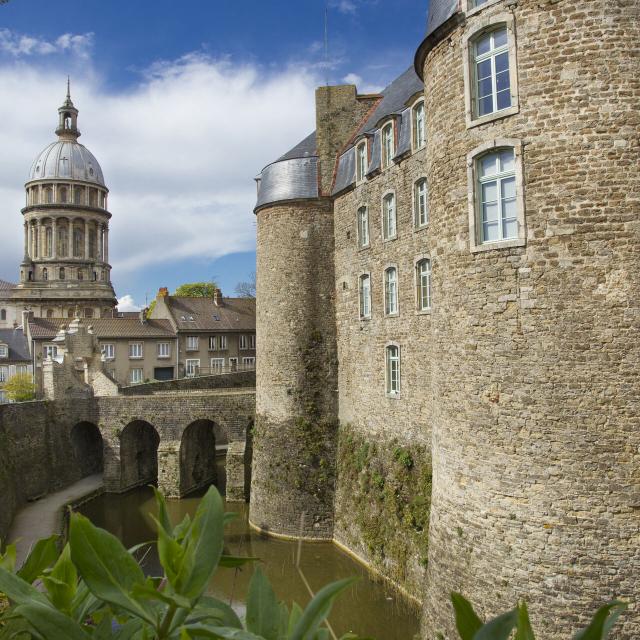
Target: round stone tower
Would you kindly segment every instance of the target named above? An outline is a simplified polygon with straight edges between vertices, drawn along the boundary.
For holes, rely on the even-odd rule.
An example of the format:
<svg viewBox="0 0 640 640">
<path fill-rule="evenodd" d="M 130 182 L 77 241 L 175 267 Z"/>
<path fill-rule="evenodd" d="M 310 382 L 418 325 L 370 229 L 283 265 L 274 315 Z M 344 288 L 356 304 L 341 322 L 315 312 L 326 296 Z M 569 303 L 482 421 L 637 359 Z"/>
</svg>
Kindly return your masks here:
<svg viewBox="0 0 640 640">
<path fill-rule="evenodd" d="M 36 311 L 36 315 L 51 317 L 98 317 L 110 314 L 117 302 L 111 282 L 108 252 L 109 221 L 111 217 L 107 207 L 108 192 L 100 166 L 90 151 L 76 140 L 80 135 L 77 125 L 78 111 L 72 102 L 68 88 L 66 99 L 58 110 L 59 122 L 56 131 L 58 140 L 47 146 L 34 160 L 26 186 L 26 205 L 22 212 L 24 219 L 24 258 L 20 267 L 20 283 L 13 293 L 13 299 Z"/>
<path fill-rule="evenodd" d="M 537 635 L 547 638 L 569 637 L 603 603 L 615 597 L 637 601 L 619 621 L 615 638 L 640 638 L 640 614 L 637 602 L 640 571 L 640 228 L 639 126 L 640 72 L 637 55 L 640 36 L 637 3 L 620 0 L 484 0 L 431 0 L 427 37 L 416 55 L 416 70 L 424 78 L 427 121 L 427 166 L 435 305 L 432 314 L 433 366 L 433 493 L 424 637 L 455 638 L 453 611 L 446 605 L 451 591 L 462 591 L 485 617 L 509 609 L 522 597 L 528 601 Z"/>
</svg>

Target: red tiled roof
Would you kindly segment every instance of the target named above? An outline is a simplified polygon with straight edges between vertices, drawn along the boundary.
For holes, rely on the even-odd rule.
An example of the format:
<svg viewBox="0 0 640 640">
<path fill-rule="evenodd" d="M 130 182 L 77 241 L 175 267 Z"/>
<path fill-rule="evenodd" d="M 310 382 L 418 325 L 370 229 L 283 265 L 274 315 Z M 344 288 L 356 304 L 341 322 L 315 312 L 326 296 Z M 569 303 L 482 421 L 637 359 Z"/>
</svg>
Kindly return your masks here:
<svg viewBox="0 0 640 640">
<path fill-rule="evenodd" d="M 230 331 L 247 331 L 254 332 L 256 325 L 256 300 L 251 298 L 223 298 L 223 305 L 217 306 L 211 298 L 201 298 L 168 296 L 163 299 L 173 316 L 180 331 L 207 331 L 211 332 Z"/>
<path fill-rule="evenodd" d="M 138 318 L 102 318 L 88 319 L 83 320 L 85 327 L 93 327 L 94 333 L 98 339 L 109 338 L 137 338 L 176 337 L 169 320 L 149 320 L 142 324 Z M 68 327 L 72 320 L 66 319 L 56 319 L 34 318 L 29 321 L 30 332 L 33 339 L 50 339 L 56 336 L 60 329 Z"/>
<path fill-rule="evenodd" d="M 14 284 L 4 280 L 0 279 L 0 290 L 7 290 L 14 289 L 17 285 Z"/>
</svg>

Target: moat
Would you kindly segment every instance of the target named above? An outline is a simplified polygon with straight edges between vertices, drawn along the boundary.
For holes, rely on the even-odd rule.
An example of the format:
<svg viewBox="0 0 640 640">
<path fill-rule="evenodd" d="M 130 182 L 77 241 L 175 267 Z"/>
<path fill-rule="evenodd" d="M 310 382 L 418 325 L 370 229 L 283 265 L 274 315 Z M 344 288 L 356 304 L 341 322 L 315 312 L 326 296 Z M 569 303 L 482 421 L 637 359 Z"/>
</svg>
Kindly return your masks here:
<svg viewBox="0 0 640 640">
<path fill-rule="evenodd" d="M 336 603 L 330 617 L 331 624 L 338 636 L 350 631 L 379 640 L 409 640 L 419 631 L 419 615 L 417 608 L 388 584 L 375 579 L 365 567 L 331 543 L 308 543 L 302 545 L 301 567 L 314 592 L 330 581 L 350 576 L 359 576 L 359 582 Z M 234 555 L 259 557 L 279 599 L 290 604 L 293 600 L 305 605 L 309 601 L 304 586 L 295 566 L 298 543 L 267 537 L 250 528 L 248 522 L 248 504 L 225 504 L 226 510 L 237 514 L 237 518 L 226 527 L 226 552 Z M 157 512 L 151 488 L 139 488 L 122 495 L 105 494 L 83 505 L 79 510 L 95 523 L 118 536 L 125 546 L 129 547 L 155 538 L 155 529 L 150 514 Z M 230 603 L 241 616 L 244 612 L 244 599 L 253 569 L 249 567 L 241 570 L 222 569 L 217 573 L 210 587 L 210 593 Z M 198 495 L 186 499 L 168 501 L 169 514 L 175 522 L 179 521 L 187 514 L 193 515 L 200 499 Z M 158 574 L 160 566 L 153 547 L 143 560 L 144 571 L 151 575 Z"/>
</svg>

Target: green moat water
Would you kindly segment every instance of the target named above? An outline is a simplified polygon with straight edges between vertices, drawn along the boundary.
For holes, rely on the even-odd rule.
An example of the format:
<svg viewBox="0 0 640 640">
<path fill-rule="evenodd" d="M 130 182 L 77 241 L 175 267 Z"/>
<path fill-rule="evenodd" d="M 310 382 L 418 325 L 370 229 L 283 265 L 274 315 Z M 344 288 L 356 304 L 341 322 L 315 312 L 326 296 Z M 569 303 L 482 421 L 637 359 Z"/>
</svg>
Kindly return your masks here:
<svg viewBox="0 0 640 640">
<path fill-rule="evenodd" d="M 419 614 L 415 605 L 408 602 L 389 585 L 374 578 L 366 568 L 331 543 L 306 543 L 302 545 L 301 567 L 314 592 L 330 581 L 350 576 L 360 576 L 359 582 L 335 604 L 329 620 L 338 636 L 350 631 L 379 640 L 411 640 L 419 629 Z M 237 513 L 238 517 L 225 528 L 226 553 L 260 558 L 264 570 L 271 580 L 278 598 L 290 604 L 294 600 L 301 604 L 309 602 L 304 585 L 295 568 L 297 543 L 267 537 L 251 529 L 248 524 L 248 504 L 225 504 L 225 510 Z M 124 495 L 103 495 L 83 505 L 79 510 L 97 525 L 110 531 L 129 547 L 141 542 L 155 539 L 155 529 L 149 514 L 157 512 L 151 488 L 140 488 Z M 230 603 L 241 616 L 244 612 L 243 597 L 247 592 L 252 569 L 248 567 L 240 570 L 220 569 L 210 585 L 210 593 Z M 168 502 L 169 513 L 175 523 L 188 514 L 193 515 L 201 498 L 196 496 Z M 152 576 L 161 570 L 153 548 L 143 561 L 144 570 Z"/>
</svg>

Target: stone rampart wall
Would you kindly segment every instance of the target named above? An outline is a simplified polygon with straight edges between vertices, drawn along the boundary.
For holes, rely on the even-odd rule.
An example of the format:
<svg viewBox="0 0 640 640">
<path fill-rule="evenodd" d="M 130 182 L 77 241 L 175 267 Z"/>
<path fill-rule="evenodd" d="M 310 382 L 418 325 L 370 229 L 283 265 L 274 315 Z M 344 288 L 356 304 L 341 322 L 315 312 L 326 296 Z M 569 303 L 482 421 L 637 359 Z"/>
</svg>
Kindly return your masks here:
<svg viewBox="0 0 640 640">
<path fill-rule="evenodd" d="M 204 390 L 224 388 L 255 388 L 256 371 L 243 371 L 217 375 L 203 376 L 139 384 L 121 388 L 120 393 L 127 396 L 149 395 L 160 392 L 175 391 L 185 391 Z"/>
</svg>

